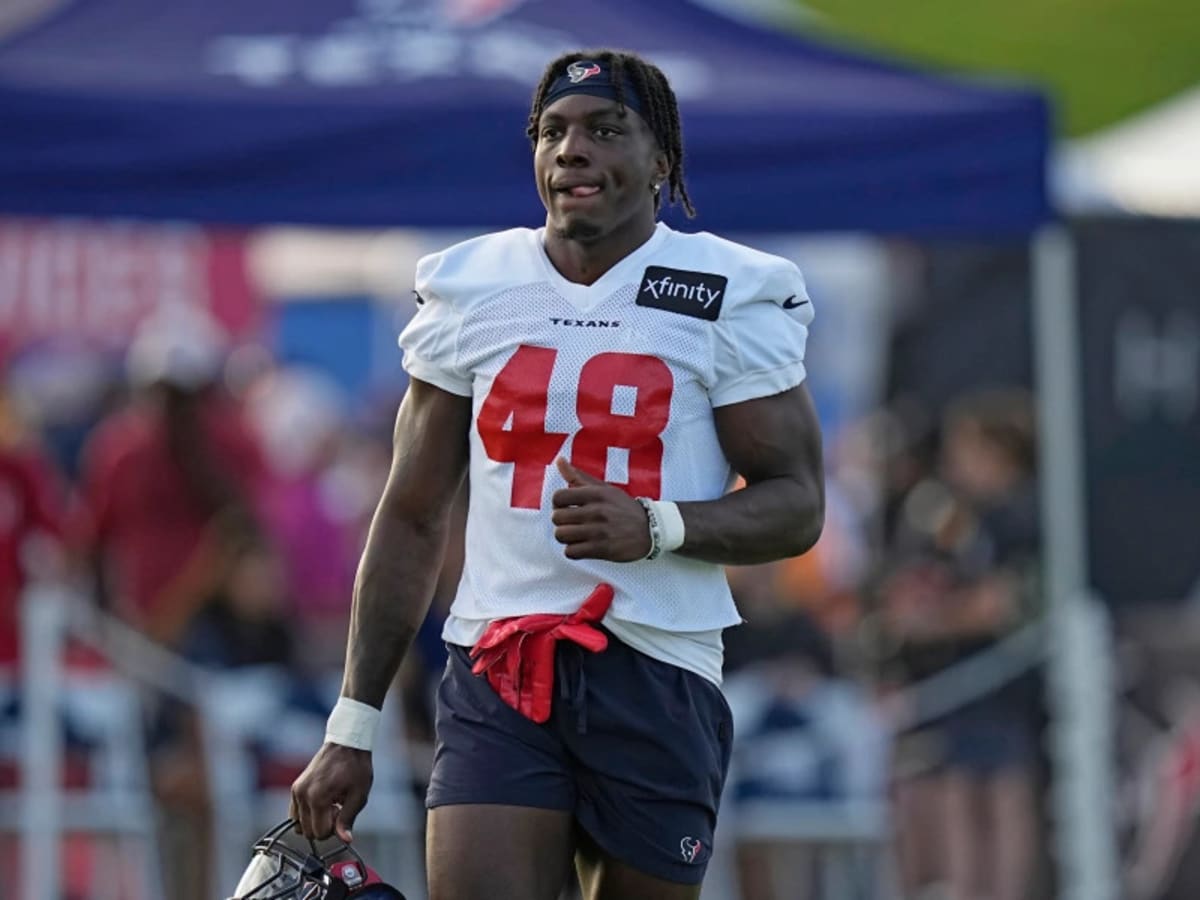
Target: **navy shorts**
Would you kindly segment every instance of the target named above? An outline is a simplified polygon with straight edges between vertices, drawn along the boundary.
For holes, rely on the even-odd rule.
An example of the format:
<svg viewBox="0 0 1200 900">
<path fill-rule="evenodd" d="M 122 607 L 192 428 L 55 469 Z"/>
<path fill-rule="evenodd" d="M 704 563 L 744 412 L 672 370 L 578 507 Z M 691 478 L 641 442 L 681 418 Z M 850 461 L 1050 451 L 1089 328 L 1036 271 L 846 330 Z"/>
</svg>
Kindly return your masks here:
<svg viewBox="0 0 1200 900">
<path fill-rule="evenodd" d="M 594 654 L 564 640 L 556 646 L 555 697 L 549 721 L 537 725 L 499 699 L 485 677 L 472 675 L 468 651 L 453 644 L 438 692 L 435 757 L 426 802 L 428 808 L 456 804 L 504 804 L 571 811 L 579 825 L 605 853 L 638 870 L 674 883 L 700 883 L 711 853 L 718 807 L 730 757 L 733 736 L 732 715 L 719 688 L 697 674 L 650 658 L 609 635 L 608 649 Z"/>
</svg>

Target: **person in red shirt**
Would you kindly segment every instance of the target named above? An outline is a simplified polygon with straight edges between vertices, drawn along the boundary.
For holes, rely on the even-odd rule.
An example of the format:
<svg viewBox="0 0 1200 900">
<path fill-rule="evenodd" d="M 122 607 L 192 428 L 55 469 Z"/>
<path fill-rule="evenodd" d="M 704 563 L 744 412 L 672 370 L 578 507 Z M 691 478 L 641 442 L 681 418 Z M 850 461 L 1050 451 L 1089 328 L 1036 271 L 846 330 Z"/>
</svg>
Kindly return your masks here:
<svg viewBox="0 0 1200 900">
<path fill-rule="evenodd" d="M 267 475 L 260 449 L 242 422 L 238 408 L 216 383 L 224 358 L 224 341 L 208 319 L 174 313 L 168 318 L 150 320 L 140 331 L 129 353 L 129 376 L 141 395 L 98 425 L 85 448 L 81 484 L 85 518 L 85 541 L 99 567 L 102 599 L 117 614 L 156 640 L 172 644 L 205 597 L 211 595 L 224 552 L 237 540 L 258 530 L 257 506 Z"/>
<path fill-rule="evenodd" d="M 31 575 L 46 574 L 61 563 L 61 542 L 64 520 L 63 493 L 54 468 L 28 433 L 14 409 L 4 385 L 0 381 L 0 670 L 15 669 L 19 655 L 20 618 L 19 614 L 21 595 Z"/>
</svg>

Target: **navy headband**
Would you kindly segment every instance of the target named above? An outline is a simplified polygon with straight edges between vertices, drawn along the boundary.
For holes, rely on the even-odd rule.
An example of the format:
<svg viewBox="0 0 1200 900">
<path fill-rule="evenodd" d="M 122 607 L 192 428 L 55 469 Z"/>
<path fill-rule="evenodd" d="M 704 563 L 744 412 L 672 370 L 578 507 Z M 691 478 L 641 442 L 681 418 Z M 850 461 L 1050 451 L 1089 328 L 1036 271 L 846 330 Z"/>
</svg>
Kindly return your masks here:
<svg viewBox="0 0 1200 900">
<path fill-rule="evenodd" d="M 618 100 L 610 65 L 606 62 L 598 62 L 590 60 L 582 60 L 570 63 L 564 73 L 555 80 L 547 91 L 543 103 L 543 109 L 565 96 L 576 94 L 583 94 L 605 98 L 617 102 Z M 641 99 L 633 85 L 628 78 L 623 78 L 621 85 L 624 105 L 641 115 L 642 111 Z"/>
</svg>

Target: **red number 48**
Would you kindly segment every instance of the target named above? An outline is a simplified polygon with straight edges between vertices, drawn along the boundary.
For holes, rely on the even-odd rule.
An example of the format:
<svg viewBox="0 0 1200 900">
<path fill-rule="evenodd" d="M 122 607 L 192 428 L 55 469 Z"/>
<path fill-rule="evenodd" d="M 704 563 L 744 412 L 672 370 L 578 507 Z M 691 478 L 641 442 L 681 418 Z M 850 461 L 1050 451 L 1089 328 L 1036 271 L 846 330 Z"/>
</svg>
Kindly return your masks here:
<svg viewBox="0 0 1200 900">
<path fill-rule="evenodd" d="M 628 483 L 618 485 L 632 495 L 657 499 L 660 495 L 663 448 L 661 436 L 668 422 L 673 385 L 672 373 L 661 359 L 649 355 L 608 352 L 589 358 L 580 371 L 575 411 L 581 426 L 572 442 L 571 461 L 574 466 L 599 478 L 605 478 L 609 448 L 628 450 Z M 522 344 L 493 380 L 493 384 L 480 409 L 476 424 L 485 452 L 493 461 L 513 464 L 511 504 L 515 508 L 539 509 L 547 470 L 570 435 L 545 429 L 549 387 L 557 352 L 553 349 Z M 634 388 L 636 398 L 629 415 L 612 411 L 618 385 Z"/>
</svg>

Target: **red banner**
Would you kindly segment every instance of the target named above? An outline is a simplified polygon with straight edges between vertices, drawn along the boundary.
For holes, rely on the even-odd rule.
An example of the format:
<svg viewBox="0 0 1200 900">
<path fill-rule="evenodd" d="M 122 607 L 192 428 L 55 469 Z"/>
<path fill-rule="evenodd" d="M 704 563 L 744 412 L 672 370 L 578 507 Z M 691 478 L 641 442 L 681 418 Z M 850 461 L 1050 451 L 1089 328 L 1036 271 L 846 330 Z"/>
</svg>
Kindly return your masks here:
<svg viewBox="0 0 1200 900">
<path fill-rule="evenodd" d="M 236 231 L 214 231 L 190 225 L 62 220 L 0 220 L 0 333 L 7 343 L 19 344 L 64 334 L 115 344 L 126 342 L 143 318 L 168 304 L 204 308 L 234 337 L 251 332 L 259 323 L 260 303 L 247 275 L 244 233 Z"/>
</svg>

